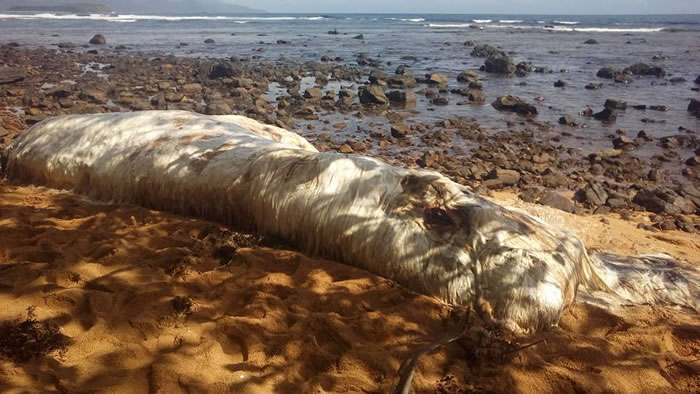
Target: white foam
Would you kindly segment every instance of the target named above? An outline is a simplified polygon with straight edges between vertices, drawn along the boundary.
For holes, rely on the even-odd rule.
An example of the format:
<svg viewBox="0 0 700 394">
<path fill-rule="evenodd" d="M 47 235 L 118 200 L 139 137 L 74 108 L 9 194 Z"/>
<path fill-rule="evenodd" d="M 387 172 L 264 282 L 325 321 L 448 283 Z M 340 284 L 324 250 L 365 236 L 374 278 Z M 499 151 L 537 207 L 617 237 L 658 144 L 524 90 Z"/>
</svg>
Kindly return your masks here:
<svg viewBox="0 0 700 394">
<path fill-rule="evenodd" d="M 433 28 L 461 28 L 473 26 L 469 24 L 436 24 L 430 23 L 426 25 L 425 26 Z"/>
<path fill-rule="evenodd" d="M 0 19 L 22 19 L 26 20 L 43 19 L 66 20 L 97 20 L 113 22 L 119 22 L 154 21 L 166 21 L 170 22 L 189 21 L 232 21 L 235 23 L 246 23 L 249 21 L 283 21 L 304 20 L 313 21 L 327 19 L 321 16 L 305 17 L 293 17 L 289 16 L 279 17 L 270 17 L 222 16 L 174 16 L 122 14 L 123 15 L 100 14 L 81 15 L 71 14 L 59 14 L 39 13 L 37 14 L 0 14 Z"/>
<path fill-rule="evenodd" d="M 521 23 L 524 21 L 520 20 L 499 20 L 500 23 L 514 24 L 515 23 Z"/>
<path fill-rule="evenodd" d="M 493 21 L 490 19 L 473 19 L 472 21 L 475 23 L 480 23 L 478 24 L 486 23 L 490 23 Z"/>
<path fill-rule="evenodd" d="M 581 22 L 575 21 L 560 21 L 554 20 L 556 21 L 552 21 L 557 24 L 574 25 L 578 24 Z"/>
</svg>

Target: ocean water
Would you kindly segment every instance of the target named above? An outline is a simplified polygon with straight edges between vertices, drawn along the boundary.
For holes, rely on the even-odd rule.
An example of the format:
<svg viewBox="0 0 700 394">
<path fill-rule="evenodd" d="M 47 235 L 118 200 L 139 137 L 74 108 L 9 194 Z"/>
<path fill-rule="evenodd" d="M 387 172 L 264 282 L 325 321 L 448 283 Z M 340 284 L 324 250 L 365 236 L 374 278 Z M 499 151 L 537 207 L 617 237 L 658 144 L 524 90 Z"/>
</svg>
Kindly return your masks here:
<svg viewBox="0 0 700 394">
<path fill-rule="evenodd" d="M 59 42 L 86 43 L 94 33 L 104 33 L 110 46 L 127 45 L 128 51 L 214 58 L 227 58 L 231 56 L 261 56 L 263 60 L 318 61 L 322 56 L 341 57 L 348 64 L 354 64 L 358 54 L 364 53 L 383 62 L 385 71 L 392 72 L 398 64 L 408 64 L 416 75 L 431 72 L 448 73 L 451 77 L 450 86 L 458 86 L 455 75 L 462 70 L 478 70 L 485 59 L 469 56 L 472 48 L 463 44 L 468 41 L 498 46 L 514 57 L 516 63 L 526 61 L 549 68 L 552 73 L 532 73 L 526 77 L 505 77 L 481 73 L 487 101 L 484 105 L 456 106 L 464 98 L 448 94 L 450 105 L 443 107 L 431 106 L 428 99 L 420 97 L 414 119 L 438 120 L 457 115 L 474 117 L 493 130 L 507 130 L 506 121 L 520 121 L 517 115 L 495 111 L 489 104 L 499 95 L 516 94 L 539 108 L 538 122 L 550 122 L 571 135 L 562 137 L 565 142 L 589 151 L 612 147 L 607 137 L 619 128 L 628 128 L 633 135 L 643 128 L 656 137 L 677 134 L 679 126 L 700 131 L 700 120 L 686 112 L 689 99 L 699 97 L 694 81 L 700 74 L 700 15 L 593 16 L 589 15 L 470 15 L 307 14 L 211 15 L 169 16 L 165 15 L 71 15 L 2 13 L 0 17 L 0 42 L 15 41 L 30 47 L 52 47 Z M 588 106 L 598 112 L 607 98 L 627 99 L 628 104 L 666 105 L 668 112 L 628 110 L 620 114 L 614 124 L 606 124 L 576 115 Z M 632 84 L 621 84 L 595 77 L 597 70 L 604 66 L 622 68 L 640 62 L 661 66 L 668 72 L 665 78 L 635 77 Z M 556 125 L 557 119 L 565 114 L 575 115 L 584 128 L 572 128 Z M 591 82 L 604 84 L 601 90 L 585 90 L 584 86 Z M 560 79 L 568 83 L 567 88 L 554 88 L 553 83 Z M 653 147 L 644 147 L 639 154 L 654 154 Z M 684 77 L 686 82 L 670 83 L 672 77 Z M 599 41 L 597 46 L 582 43 L 591 38 Z M 203 44 L 205 38 L 214 38 L 216 45 Z M 275 44 L 278 39 L 290 41 L 290 45 Z M 357 34 L 364 34 L 364 40 L 352 39 Z M 341 34 L 331 36 L 327 32 L 335 29 Z M 404 60 L 410 55 L 417 60 Z M 656 123 L 643 122 L 652 118 Z M 190 44 L 179 48 L 178 43 Z"/>
</svg>

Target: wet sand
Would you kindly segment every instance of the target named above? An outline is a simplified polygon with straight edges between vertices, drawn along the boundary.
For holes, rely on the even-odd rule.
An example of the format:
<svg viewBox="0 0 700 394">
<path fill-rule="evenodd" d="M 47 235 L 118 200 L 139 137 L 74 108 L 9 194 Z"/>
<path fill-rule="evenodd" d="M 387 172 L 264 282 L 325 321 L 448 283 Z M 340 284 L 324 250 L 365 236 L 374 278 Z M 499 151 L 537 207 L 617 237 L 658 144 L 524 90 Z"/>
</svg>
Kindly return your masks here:
<svg viewBox="0 0 700 394">
<path fill-rule="evenodd" d="M 397 380 L 396 370 L 412 352 L 457 324 L 460 314 L 437 300 L 410 292 L 385 279 L 348 266 L 303 255 L 276 241 L 234 231 L 218 224 L 132 206 L 95 203 L 73 194 L 41 187 L 2 183 L 0 190 L 0 321 L 25 320 L 30 306 L 37 322 L 55 325 L 63 336 L 64 348 L 27 362 L 15 362 L 0 356 L 0 391 L 127 392 L 389 392 Z M 413 385 L 416 392 L 612 392 L 695 392 L 700 390 L 700 326 L 697 315 L 669 308 L 644 306 L 628 307 L 616 314 L 580 302 L 565 312 L 559 328 L 513 342 L 477 331 L 420 359 Z M 512 192 L 495 195 L 495 201 L 518 206 L 546 220 L 576 229 L 587 246 L 625 254 L 664 252 L 700 265 L 700 242 L 695 235 L 676 231 L 654 233 L 639 229 L 631 222 L 608 215 L 604 224 L 599 215 L 579 216 L 519 201 Z"/>
</svg>

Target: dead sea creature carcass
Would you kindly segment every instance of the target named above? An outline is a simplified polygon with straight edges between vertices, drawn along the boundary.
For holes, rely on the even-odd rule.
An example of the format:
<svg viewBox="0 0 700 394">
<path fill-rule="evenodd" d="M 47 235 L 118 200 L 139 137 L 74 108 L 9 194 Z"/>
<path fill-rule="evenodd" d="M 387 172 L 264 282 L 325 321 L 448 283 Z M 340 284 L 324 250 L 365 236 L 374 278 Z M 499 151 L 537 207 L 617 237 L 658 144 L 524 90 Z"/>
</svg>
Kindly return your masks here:
<svg viewBox="0 0 700 394">
<path fill-rule="evenodd" d="M 103 200 L 134 203 L 153 208 L 212 219 L 228 224 L 251 227 L 262 233 L 273 234 L 289 240 L 307 252 L 339 260 L 393 280 L 414 291 L 437 297 L 451 304 L 476 305 L 491 314 L 493 319 L 515 332 L 526 333 L 556 325 L 564 309 L 574 301 L 578 286 L 615 293 L 621 290 L 614 273 L 589 256 L 579 239 L 567 231 L 553 227 L 525 214 L 489 202 L 437 172 L 396 167 L 368 157 L 327 152 L 320 153 L 303 138 L 291 132 L 242 117 L 228 116 L 213 117 L 180 111 L 147 111 L 143 112 L 61 116 L 38 123 L 17 138 L 4 155 L 9 176 L 69 189 Z"/>
</svg>

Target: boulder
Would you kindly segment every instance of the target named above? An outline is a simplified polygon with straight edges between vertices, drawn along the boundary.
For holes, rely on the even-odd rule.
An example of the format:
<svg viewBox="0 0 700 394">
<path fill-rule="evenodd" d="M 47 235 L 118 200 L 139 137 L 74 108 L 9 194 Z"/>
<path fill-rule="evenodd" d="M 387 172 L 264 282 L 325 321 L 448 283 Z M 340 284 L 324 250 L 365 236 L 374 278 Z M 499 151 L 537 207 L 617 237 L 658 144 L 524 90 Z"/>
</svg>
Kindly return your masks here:
<svg viewBox="0 0 700 394">
<path fill-rule="evenodd" d="M 516 70 L 512 57 L 504 56 L 491 56 L 486 59 L 484 66 L 484 71 L 491 73 L 506 74 L 513 74 Z"/>
<path fill-rule="evenodd" d="M 483 45 L 478 45 L 473 48 L 471 55 L 477 57 L 489 57 L 493 56 L 500 57 L 506 57 L 506 53 L 503 51 L 497 48 L 487 44 L 481 44 Z"/>
<path fill-rule="evenodd" d="M 569 115 L 565 115 L 561 117 L 560 117 L 558 121 L 559 123 L 560 124 L 574 127 L 578 125 L 575 118 L 573 116 Z"/>
<path fill-rule="evenodd" d="M 232 63 L 225 61 L 219 61 L 207 65 L 209 69 L 207 76 L 209 79 L 213 79 L 228 78 L 234 76 L 235 72 Z"/>
<path fill-rule="evenodd" d="M 514 185 L 518 183 L 520 179 L 520 175 L 519 171 L 498 168 L 494 168 L 487 176 L 487 180 L 494 180 L 498 182 L 498 184 L 505 186 L 510 186 Z M 494 182 L 493 185 L 497 185 Z"/>
<path fill-rule="evenodd" d="M 373 84 L 360 89 L 359 94 L 359 98 L 361 103 L 366 104 L 385 104 L 389 102 L 381 86 Z"/>
<path fill-rule="evenodd" d="M 554 87 L 566 87 L 567 83 L 565 81 L 561 80 L 557 80 L 554 84 Z"/>
<path fill-rule="evenodd" d="M 617 116 L 617 111 L 614 109 L 606 108 L 601 111 L 597 113 L 593 114 L 593 117 L 598 120 L 603 121 L 612 121 L 616 120 Z"/>
<path fill-rule="evenodd" d="M 0 67 L 0 85 L 13 83 L 22 81 L 27 77 L 27 73 L 25 68 L 20 66 L 15 67 Z"/>
<path fill-rule="evenodd" d="M 552 191 L 548 191 L 538 200 L 539 204 L 545 205 L 554 208 L 567 212 L 571 213 L 575 213 L 577 210 L 575 203 L 568 198 L 558 193 Z"/>
<path fill-rule="evenodd" d="M 76 46 L 74 43 L 70 42 L 62 42 L 58 44 L 58 47 L 64 49 L 72 49 L 76 47 Z"/>
<path fill-rule="evenodd" d="M 691 214 L 696 211 L 696 207 L 693 202 L 679 195 L 675 192 L 669 189 L 663 188 L 654 189 L 644 188 L 635 195 L 632 201 L 646 209 L 647 211 L 659 214 L 668 214 L 675 215 L 683 213 L 687 214 Z"/>
<path fill-rule="evenodd" d="M 585 187 L 579 190 L 576 194 L 577 199 L 582 202 L 589 206 L 596 207 L 605 205 L 607 201 L 609 196 L 607 192 L 601 184 L 596 182 L 591 182 Z"/>
<path fill-rule="evenodd" d="M 73 86 L 69 84 L 59 84 L 46 91 L 46 95 L 57 98 L 64 98 L 70 96 L 73 92 Z"/>
<path fill-rule="evenodd" d="M 414 103 L 417 101 L 417 97 L 415 93 L 397 90 L 387 92 L 386 97 L 392 102 L 405 104 L 410 103 Z"/>
<path fill-rule="evenodd" d="M 700 84 L 700 75 L 698 75 L 698 76 L 695 80 L 694 82 L 697 84 Z"/>
<path fill-rule="evenodd" d="M 410 130 L 407 125 L 401 124 L 392 124 L 390 128 L 390 130 L 392 137 L 397 138 L 403 138 L 407 136 L 410 132 Z"/>
<path fill-rule="evenodd" d="M 491 105 L 497 110 L 514 112 L 525 115 L 536 115 L 538 112 L 536 107 L 522 100 L 518 97 L 510 95 L 502 96 L 497 98 Z"/>
<path fill-rule="evenodd" d="M 362 34 L 358 34 L 360 35 L 357 35 L 351 38 L 359 40 L 364 40 L 364 35 Z"/>
<path fill-rule="evenodd" d="M 436 97 L 431 100 L 432 105 L 445 106 L 449 104 L 449 101 L 447 97 L 442 96 L 440 97 Z"/>
<path fill-rule="evenodd" d="M 440 88 L 443 89 L 447 88 L 448 84 L 448 78 L 446 75 L 437 73 L 432 73 L 434 74 L 430 74 L 429 79 L 428 77 L 427 83 L 431 85 L 436 85 Z"/>
<path fill-rule="evenodd" d="M 590 83 L 586 85 L 585 84 L 585 89 L 590 90 L 597 90 L 601 88 L 602 86 L 602 84 L 596 83 Z"/>
<path fill-rule="evenodd" d="M 103 91 L 95 89 L 86 89 L 81 92 L 79 96 L 81 100 L 89 101 L 98 104 L 106 104 L 108 101 L 106 93 Z"/>
<path fill-rule="evenodd" d="M 457 77 L 457 81 L 460 82 L 465 83 L 476 82 L 478 79 L 478 74 L 475 72 L 470 70 L 466 70 L 459 73 Z"/>
<path fill-rule="evenodd" d="M 590 45 L 595 44 L 599 44 L 599 42 L 597 40 L 593 39 L 589 39 L 585 41 L 584 40 L 584 44 L 588 44 Z"/>
<path fill-rule="evenodd" d="M 615 148 L 615 149 L 619 149 L 630 150 L 635 148 L 636 146 L 635 142 L 630 137 L 623 135 L 616 138 L 612 141 Z"/>
<path fill-rule="evenodd" d="M 371 84 L 386 84 L 386 82 L 388 78 L 387 74 L 381 70 L 376 69 L 371 72 L 369 76 L 369 80 Z"/>
<path fill-rule="evenodd" d="M 313 87 L 311 88 L 307 88 L 304 93 L 304 98 L 310 100 L 317 100 L 321 98 L 323 91 L 319 88 Z"/>
<path fill-rule="evenodd" d="M 104 45 L 106 44 L 106 40 L 104 36 L 101 34 L 96 34 L 89 40 L 89 44 L 98 45 Z"/>
<path fill-rule="evenodd" d="M 609 79 L 613 79 L 618 72 L 614 69 L 610 67 L 604 67 L 599 69 L 596 75 L 597 77 L 602 78 Z"/>
<path fill-rule="evenodd" d="M 700 117 L 700 100 L 699 100 L 692 98 L 687 108 L 687 111 L 695 115 Z"/>
<path fill-rule="evenodd" d="M 649 76 L 664 77 L 666 74 L 663 68 L 656 66 L 651 66 L 647 64 L 643 63 L 638 63 L 624 69 L 623 72 L 629 74 L 641 76 Z"/>
<path fill-rule="evenodd" d="M 627 107 L 627 102 L 623 100 L 615 99 L 607 99 L 605 102 L 604 107 L 607 108 L 617 110 L 625 110 Z"/>
<path fill-rule="evenodd" d="M 215 44 L 215 40 L 210 38 L 206 39 L 204 41 L 205 44 Z"/>
</svg>

